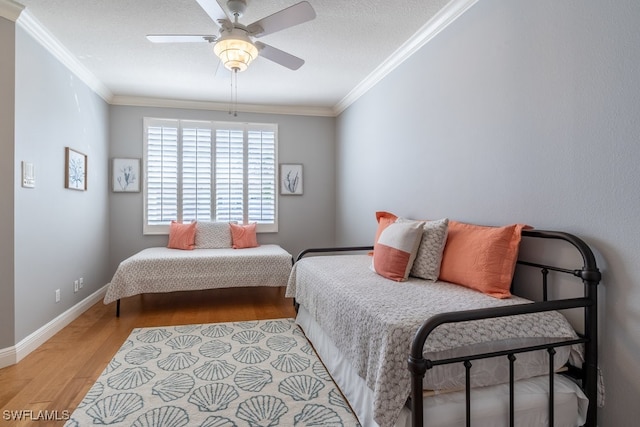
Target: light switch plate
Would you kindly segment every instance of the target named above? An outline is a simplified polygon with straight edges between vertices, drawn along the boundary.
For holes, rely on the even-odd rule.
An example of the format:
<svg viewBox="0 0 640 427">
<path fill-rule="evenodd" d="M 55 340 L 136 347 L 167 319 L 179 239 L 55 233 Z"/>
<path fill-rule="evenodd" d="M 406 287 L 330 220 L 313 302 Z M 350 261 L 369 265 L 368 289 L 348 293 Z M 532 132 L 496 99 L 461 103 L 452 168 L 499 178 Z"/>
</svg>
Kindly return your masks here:
<svg viewBox="0 0 640 427">
<path fill-rule="evenodd" d="M 22 161 L 22 187 L 29 188 L 35 188 L 35 168 L 33 163 Z"/>
</svg>

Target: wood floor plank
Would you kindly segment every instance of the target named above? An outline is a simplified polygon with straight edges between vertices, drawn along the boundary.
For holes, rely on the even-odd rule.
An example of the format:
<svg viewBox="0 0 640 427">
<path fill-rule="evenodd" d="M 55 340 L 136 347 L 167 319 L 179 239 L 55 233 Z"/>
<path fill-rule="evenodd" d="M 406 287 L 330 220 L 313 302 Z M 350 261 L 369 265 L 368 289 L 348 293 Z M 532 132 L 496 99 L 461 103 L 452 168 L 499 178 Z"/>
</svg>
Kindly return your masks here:
<svg viewBox="0 0 640 427">
<path fill-rule="evenodd" d="M 134 328 L 277 318 L 295 317 L 292 300 L 284 297 L 284 290 L 280 288 L 235 288 L 202 291 L 150 294 L 124 299 L 121 304 L 121 317 L 115 317 L 115 303 L 107 305 L 98 302 L 57 334 L 17 364 L 0 370 L 0 426 L 21 426 L 56 427 L 64 425 L 64 416 L 74 410 Z M 18 416 L 26 419 L 18 420 Z"/>
</svg>

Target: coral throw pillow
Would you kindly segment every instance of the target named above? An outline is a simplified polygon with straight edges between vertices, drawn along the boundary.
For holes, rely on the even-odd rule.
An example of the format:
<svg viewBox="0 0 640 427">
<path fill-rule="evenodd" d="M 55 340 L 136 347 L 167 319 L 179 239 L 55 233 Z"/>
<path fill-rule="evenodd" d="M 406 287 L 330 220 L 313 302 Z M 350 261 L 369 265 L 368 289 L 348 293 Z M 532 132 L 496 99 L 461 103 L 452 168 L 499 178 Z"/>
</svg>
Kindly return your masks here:
<svg viewBox="0 0 640 427">
<path fill-rule="evenodd" d="M 474 289 L 497 298 L 507 298 L 511 296 L 510 288 L 518 255 L 522 229 L 528 226 L 521 224 L 517 224 L 501 227 L 491 227 L 468 224 L 450 220 L 446 245 L 444 249 L 440 272 L 439 280 L 450 282 Z"/>
<path fill-rule="evenodd" d="M 169 234 L 169 241 L 167 247 L 170 248 L 186 250 L 192 250 L 195 246 L 195 242 L 196 222 L 188 224 L 184 224 L 171 220 Z"/>
<path fill-rule="evenodd" d="M 235 249 L 250 248 L 259 246 L 257 241 L 256 228 L 256 223 L 245 225 L 240 225 L 231 223 L 230 225 L 232 238 L 232 247 Z"/>
<path fill-rule="evenodd" d="M 372 268 L 375 272 L 384 277 L 396 281 L 403 281 L 407 279 L 415 258 L 422 236 L 424 222 L 417 222 L 412 222 L 394 223 L 390 224 L 381 232 L 378 240 L 374 247 L 374 251 L 372 264 Z"/>
</svg>

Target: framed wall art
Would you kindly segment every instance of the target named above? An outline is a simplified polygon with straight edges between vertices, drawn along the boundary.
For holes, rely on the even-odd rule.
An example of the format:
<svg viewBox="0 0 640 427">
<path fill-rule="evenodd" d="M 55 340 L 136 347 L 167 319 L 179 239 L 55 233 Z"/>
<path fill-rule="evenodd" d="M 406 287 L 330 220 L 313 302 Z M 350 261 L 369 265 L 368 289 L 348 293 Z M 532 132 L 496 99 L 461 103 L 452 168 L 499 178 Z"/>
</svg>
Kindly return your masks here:
<svg viewBox="0 0 640 427">
<path fill-rule="evenodd" d="M 280 164 L 280 195 L 303 195 L 303 164 Z"/>
<path fill-rule="evenodd" d="M 83 191 L 87 190 L 87 155 L 65 146 L 65 188 Z"/>
<path fill-rule="evenodd" d="M 140 159 L 132 158 L 114 158 L 112 161 L 112 188 L 113 192 L 140 192 Z"/>
</svg>

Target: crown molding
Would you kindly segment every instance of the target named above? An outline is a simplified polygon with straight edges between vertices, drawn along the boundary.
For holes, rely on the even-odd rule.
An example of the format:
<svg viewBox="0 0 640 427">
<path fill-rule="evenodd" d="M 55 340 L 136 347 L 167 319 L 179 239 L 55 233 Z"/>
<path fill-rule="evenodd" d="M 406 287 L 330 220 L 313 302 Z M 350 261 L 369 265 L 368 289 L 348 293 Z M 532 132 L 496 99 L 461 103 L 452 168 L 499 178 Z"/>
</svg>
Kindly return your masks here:
<svg viewBox="0 0 640 427">
<path fill-rule="evenodd" d="M 113 96 L 109 89 L 92 73 L 83 65 L 66 49 L 62 43 L 58 40 L 26 9 L 22 13 L 17 21 L 18 25 L 22 28 L 64 65 L 76 76 L 98 95 L 108 103 Z"/>
<path fill-rule="evenodd" d="M 16 22 L 24 9 L 25 7 L 13 1 L 9 0 L 0 0 L 0 17 L 7 19 L 11 21 Z"/>
<path fill-rule="evenodd" d="M 351 91 L 340 101 L 333 108 L 335 117 L 340 114 L 381 80 L 452 23 L 459 17 L 475 4 L 479 0 L 453 0 L 448 4 L 423 26 L 407 41 Z"/>
<path fill-rule="evenodd" d="M 245 104 L 238 104 L 237 112 L 332 117 L 338 116 L 385 77 L 475 4 L 479 0 L 452 0 L 430 20 L 412 37 L 399 48 L 342 99 L 332 107 L 288 106 Z M 110 105 L 118 105 L 209 110 L 218 111 L 229 111 L 228 104 L 224 103 L 114 95 L 100 80 L 83 65 L 34 17 L 21 5 L 11 0 L 0 0 L 0 16 L 16 22 L 74 74 Z"/>
<path fill-rule="evenodd" d="M 222 111 L 229 112 L 229 104 L 213 102 L 143 97 L 127 96 L 116 95 L 108 102 L 112 105 L 129 106 L 171 108 Z M 272 114 L 334 117 L 334 113 L 332 108 L 328 107 L 291 106 L 260 105 L 256 104 L 238 104 L 237 109 L 238 113 L 253 113 Z"/>
</svg>

